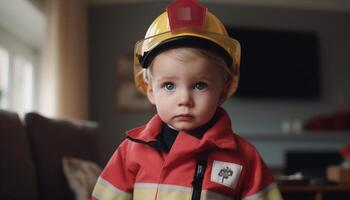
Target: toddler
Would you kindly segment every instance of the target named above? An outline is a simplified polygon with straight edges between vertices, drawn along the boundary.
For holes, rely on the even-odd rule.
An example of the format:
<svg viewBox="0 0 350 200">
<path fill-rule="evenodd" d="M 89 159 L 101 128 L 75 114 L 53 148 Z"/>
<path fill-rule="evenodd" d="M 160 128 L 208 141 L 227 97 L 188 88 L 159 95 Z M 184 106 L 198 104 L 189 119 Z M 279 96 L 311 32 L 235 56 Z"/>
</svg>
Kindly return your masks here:
<svg viewBox="0 0 350 200">
<path fill-rule="evenodd" d="M 127 137 L 113 155 L 97 181 L 93 194 L 93 199 L 114 200 L 225 200 L 239 199 L 250 200 L 277 200 L 282 199 L 272 174 L 266 166 L 256 150 L 249 142 L 233 132 L 229 116 L 221 106 L 227 98 L 233 94 L 237 88 L 239 73 L 240 46 L 239 42 L 229 37 L 222 23 L 202 5 L 193 0 L 179 0 L 168 6 L 167 11 L 154 20 L 147 32 L 145 39 L 138 42 L 135 47 L 135 82 L 138 89 L 147 96 L 150 102 L 156 106 L 157 114 L 145 125 L 126 132 Z"/>
</svg>

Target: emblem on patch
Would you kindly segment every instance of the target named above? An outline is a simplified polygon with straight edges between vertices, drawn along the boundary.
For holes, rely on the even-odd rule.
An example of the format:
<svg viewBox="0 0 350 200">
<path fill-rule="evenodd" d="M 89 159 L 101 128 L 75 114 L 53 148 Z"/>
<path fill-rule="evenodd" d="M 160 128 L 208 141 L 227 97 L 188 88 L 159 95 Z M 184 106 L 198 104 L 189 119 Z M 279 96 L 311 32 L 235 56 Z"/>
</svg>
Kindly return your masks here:
<svg viewBox="0 0 350 200">
<path fill-rule="evenodd" d="M 242 167 L 242 165 L 238 165 L 238 164 L 214 160 L 211 175 L 211 181 L 234 189 L 236 186 L 241 173 Z"/>
</svg>

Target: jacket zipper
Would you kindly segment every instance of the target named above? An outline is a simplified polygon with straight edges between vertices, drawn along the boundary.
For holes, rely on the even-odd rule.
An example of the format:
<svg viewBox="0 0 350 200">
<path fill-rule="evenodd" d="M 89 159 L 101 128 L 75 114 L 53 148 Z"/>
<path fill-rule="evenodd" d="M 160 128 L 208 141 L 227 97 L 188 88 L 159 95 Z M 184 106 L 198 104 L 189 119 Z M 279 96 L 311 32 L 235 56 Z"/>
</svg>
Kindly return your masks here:
<svg viewBox="0 0 350 200">
<path fill-rule="evenodd" d="M 193 182 L 192 183 L 193 187 L 192 200 L 200 200 L 201 196 L 202 186 L 203 181 L 206 168 L 207 162 L 206 160 L 199 160 L 196 165 L 196 169 Z"/>
</svg>

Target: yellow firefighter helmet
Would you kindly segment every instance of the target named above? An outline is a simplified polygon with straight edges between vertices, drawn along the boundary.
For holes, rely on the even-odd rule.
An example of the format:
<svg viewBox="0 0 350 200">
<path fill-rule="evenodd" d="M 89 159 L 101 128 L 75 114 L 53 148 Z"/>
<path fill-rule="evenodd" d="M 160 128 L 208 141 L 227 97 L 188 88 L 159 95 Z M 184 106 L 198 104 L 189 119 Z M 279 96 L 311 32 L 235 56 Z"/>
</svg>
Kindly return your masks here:
<svg viewBox="0 0 350 200">
<path fill-rule="evenodd" d="M 148 29 L 144 39 L 137 42 L 134 51 L 134 77 L 136 86 L 141 93 L 146 94 L 147 90 L 147 85 L 144 80 L 142 73 L 142 69 L 147 67 L 154 57 L 160 52 L 168 48 L 180 46 L 188 46 L 209 49 L 213 50 L 223 57 L 228 67 L 232 74 L 232 77 L 227 96 L 231 96 L 236 90 L 238 86 L 241 48 L 238 41 L 230 37 L 221 21 L 211 13 L 205 7 L 194 0 L 178 0 L 174 3 L 171 3 L 167 8 L 167 10 L 155 19 Z"/>
</svg>

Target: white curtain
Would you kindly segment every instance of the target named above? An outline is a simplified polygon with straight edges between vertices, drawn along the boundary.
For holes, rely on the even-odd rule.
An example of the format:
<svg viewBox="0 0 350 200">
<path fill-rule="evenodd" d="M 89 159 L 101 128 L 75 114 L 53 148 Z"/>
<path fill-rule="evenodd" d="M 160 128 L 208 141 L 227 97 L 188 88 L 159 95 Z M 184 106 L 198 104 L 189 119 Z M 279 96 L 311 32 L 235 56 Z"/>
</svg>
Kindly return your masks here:
<svg viewBox="0 0 350 200">
<path fill-rule="evenodd" d="M 39 105 L 39 111 L 47 116 L 56 117 L 68 117 L 82 119 L 87 119 L 89 114 L 88 109 L 89 104 L 88 97 L 88 74 L 87 51 L 87 5 L 86 0 L 45 0 L 43 8 L 47 19 L 46 24 L 47 25 L 45 42 L 42 53 L 42 64 L 40 72 Z"/>
</svg>

